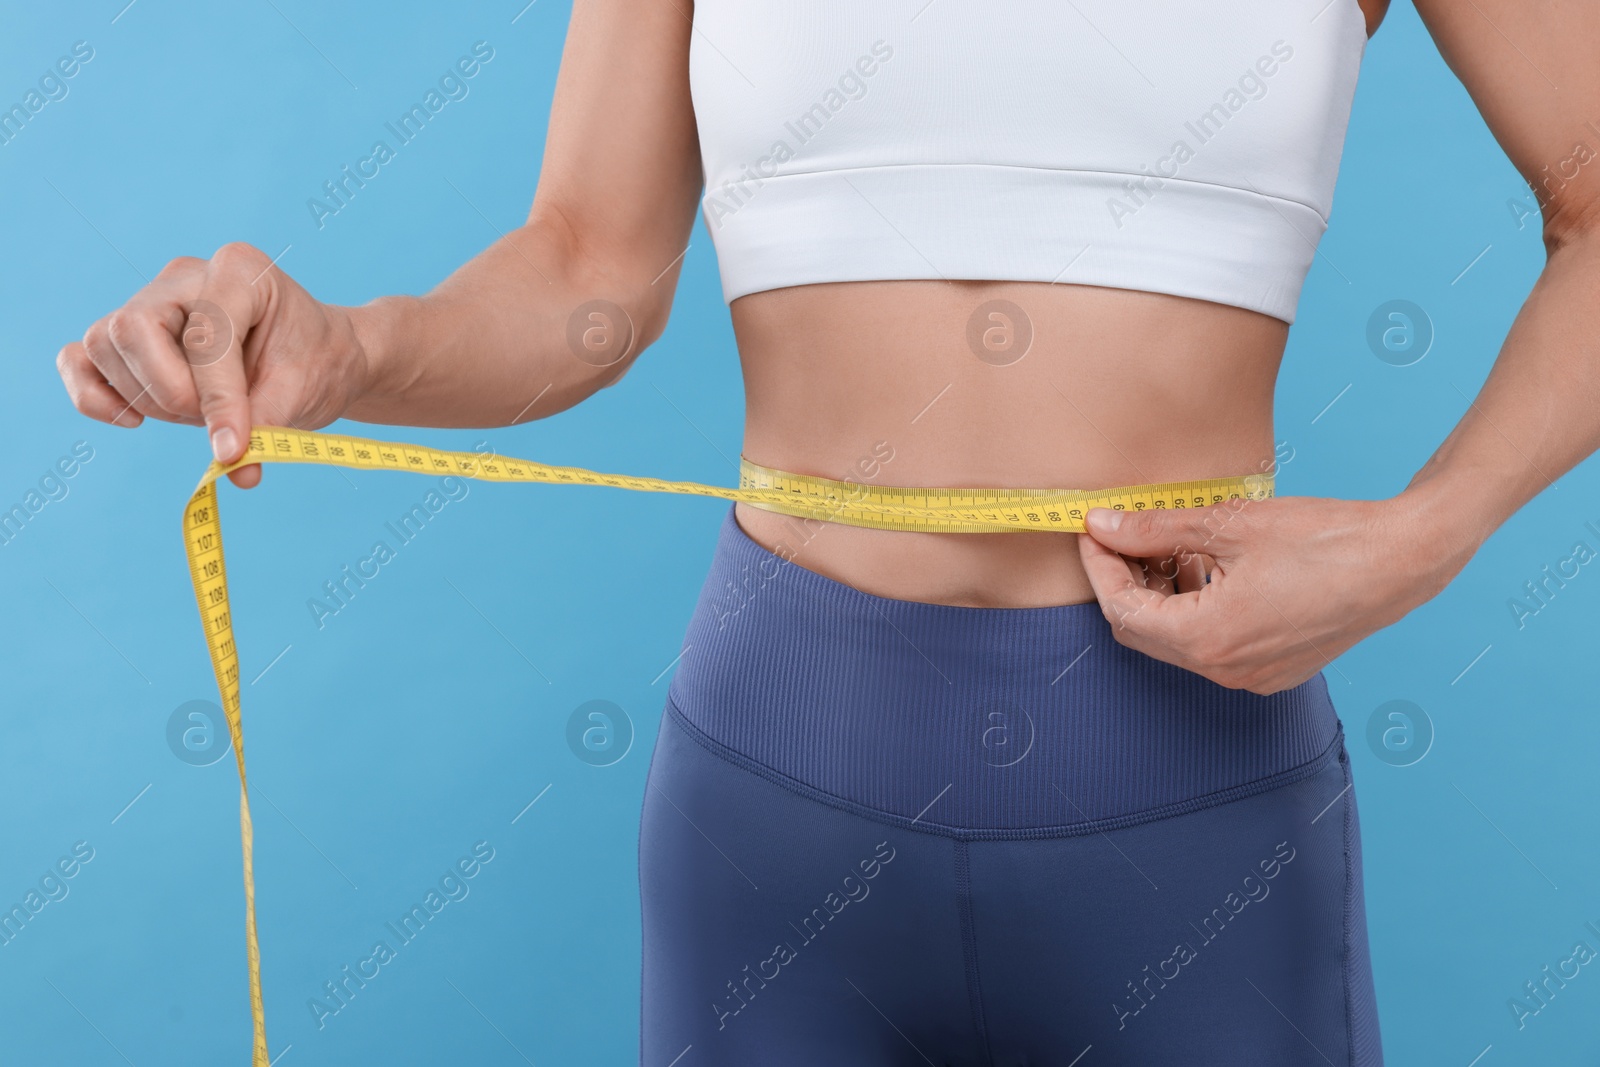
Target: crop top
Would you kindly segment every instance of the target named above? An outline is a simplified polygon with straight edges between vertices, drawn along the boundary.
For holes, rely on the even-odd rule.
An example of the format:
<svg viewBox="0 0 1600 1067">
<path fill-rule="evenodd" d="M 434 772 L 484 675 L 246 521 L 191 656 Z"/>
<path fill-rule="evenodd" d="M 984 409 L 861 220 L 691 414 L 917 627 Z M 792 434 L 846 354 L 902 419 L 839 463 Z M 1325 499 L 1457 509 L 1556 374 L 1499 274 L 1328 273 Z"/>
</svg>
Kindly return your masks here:
<svg viewBox="0 0 1600 1067">
<path fill-rule="evenodd" d="M 827 282 L 896 279 L 967 279 L 1081 284 L 1173 294 L 1251 309 L 1290 322 L 1328 217 L 1367 30 L 1358 0 L 855 0 L 695 0 L 690 58 L 691 88 L 706 184 L 701 207 L 718 256 L 725 300 L 775 288 Z"/>
</svg>

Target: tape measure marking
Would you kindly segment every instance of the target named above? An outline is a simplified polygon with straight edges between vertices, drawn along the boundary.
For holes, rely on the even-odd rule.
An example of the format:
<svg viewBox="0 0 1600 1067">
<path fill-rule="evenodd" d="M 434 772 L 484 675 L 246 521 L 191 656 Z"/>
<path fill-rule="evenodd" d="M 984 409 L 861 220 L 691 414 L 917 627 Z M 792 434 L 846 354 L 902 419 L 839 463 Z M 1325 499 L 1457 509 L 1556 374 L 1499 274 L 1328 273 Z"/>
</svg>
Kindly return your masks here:
<svg viewBox="0 0 1600 1067">
<path fill-rule="evenodd" d="M 603 486 L 639 491 L 716 497 L 798 517 L 874 528 L 921 532 L 994 533 L 1040 530 L 1082 533 L 1085 514 L 1093 507 L 1133 510 L 1202 507 L 1233 499 L 1263 500 L 1273 495 L 1273 477 L 1261 475 L 1092 490 L 974 489 L 887 487 L 792 474 L 741 461 L 740 488 L 604 473 L 485 454 L 451 451 L 276 427 L 262 427 L 253 432 L 245 456 L 230 465 L 210 464 L 184 510 L 184 535 L 188 565 L 206 641 L 239 771 L 241 832 L 246 913 L 246 939 L 253 1032 L 252 1067 L 269 1067 L 255 913 L 253 842 L 242 731 L 238 652 L 231 619 L 216 482 L 226 472 L 255 463 L 300 463 L 466 477 L 481 481 Z"/>
</svg>

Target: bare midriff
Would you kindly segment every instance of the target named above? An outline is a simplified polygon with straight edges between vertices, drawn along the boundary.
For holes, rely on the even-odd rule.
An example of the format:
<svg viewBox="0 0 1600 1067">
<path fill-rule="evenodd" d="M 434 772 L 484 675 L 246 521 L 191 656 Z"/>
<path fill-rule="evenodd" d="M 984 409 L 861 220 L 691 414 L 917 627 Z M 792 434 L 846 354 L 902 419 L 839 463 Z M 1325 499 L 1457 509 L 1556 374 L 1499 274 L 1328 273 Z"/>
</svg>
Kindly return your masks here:
<svg viewBox="0 0 1600 1067">
<path fill-rule="evenodd" d="M 743 366 L 747 401 L 744 456 L 759 464 L 803 474 L 883 485 L 961 487 L 1093 488 L 1261 473 L 1273 469 L 1273 390 L 1288 332 L 1287 323 L 1252 311 L 1161 294 L 1096 287 L 1004 282 L 887 281 L 822 284 L 765 291 L 736 299 L 731 308 Z M 809 569 L 868 593 L 897 599 L 978 607 L 1032 607 L 1089 602 L 1095 596 L 1080 562 L 1076 533 L 932 534 L 876 530 L 792 519 L 739 504 L 737 521 L 754 541 Z"/>
</svg>

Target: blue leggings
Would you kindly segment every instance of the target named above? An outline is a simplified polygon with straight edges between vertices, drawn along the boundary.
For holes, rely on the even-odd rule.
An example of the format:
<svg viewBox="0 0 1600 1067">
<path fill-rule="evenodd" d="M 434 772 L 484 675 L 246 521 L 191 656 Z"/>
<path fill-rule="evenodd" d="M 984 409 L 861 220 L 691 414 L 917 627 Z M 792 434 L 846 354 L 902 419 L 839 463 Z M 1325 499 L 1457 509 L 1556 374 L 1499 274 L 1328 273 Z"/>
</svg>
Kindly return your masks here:
<svg viewBox="0 0 1600 1067">
<path fill-rule="evenodd" d="M 961 608 L 875 598 L 786 561 L 749 540 L 729 514 L 674 678 L 650 769 L 639 840 L 644 962 L 640 1063 L 646 1067 L 890 1067 L 1044 1067 L 1382 1064 L 1362 897 L 1358 822 L 1343 734 L 1321 677 L 1271 697 L 1227 689 L 1118 645 L 1097 604 L 1028 609 Z"/>
</svg>

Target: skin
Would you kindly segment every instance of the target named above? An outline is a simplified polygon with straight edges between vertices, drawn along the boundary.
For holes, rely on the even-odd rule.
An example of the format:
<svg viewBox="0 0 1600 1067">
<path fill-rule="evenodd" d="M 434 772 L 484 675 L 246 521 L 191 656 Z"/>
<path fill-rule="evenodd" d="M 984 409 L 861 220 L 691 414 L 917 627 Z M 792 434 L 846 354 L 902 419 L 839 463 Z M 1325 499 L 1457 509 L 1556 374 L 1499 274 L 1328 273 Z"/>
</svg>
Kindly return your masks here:
<svg viewBox="0 0 1600 1067">
<path fill-rule="evenodd" d="M 1089 512 L 1090 534 L 921 535 L 795 522 L 740 505 L 737 518 L 755 540 L 809 568 L 872 593 L 903 599 L 986 607 L 1100 602 L 1119 642 L 1232 687 L 1270 694 L 1303 682 L 1352 645 L 1438 594 L 1501 522 L 1600 445 L 1600 376 L 1592 372 L 1600 315 L 1600 166 L 1565 165 L 1600 113 L 1600 6 L 1494 0 L 1414 0 L 1420 14 L 1506 152 L 1541 197 L 1548 260 L 1478 398 L 1403 493 L 1374 502 L 1295 497 L 1180 512 Z M 218 458 L 237 458 L 253 423 L 318 428 L 338 418 L 405 425 L 498 426 L 555 414 L 614 382 L 663 329 L 703 183 L 687 73 L 691 23 L 679 0 L 577 0 L 569 28 L 540 179 L 528 220 L 423 297 L 385 297 L 358 309 L 321 304 L 250 245 L 226 245 L 208 260 L 175 259 L 154 282 L 59 353 L 58 369 L 83 414 L 127 427 L 150 417 L 207 426 Z M 1093 487 L 1263 472 L 1273 461 L 1272 394 L 1288 326 L 1254 312 L 1157 294 L 1037 283 L 889 281 L 805 286 L 751 294 L 732 303 L 748 395 L 744 455 L 769 467 L 854 478 L 880 441 L 893 451 L 871 478 L 883 484 Z M 1012 300 L 1034 324 L 1034 344 L 1022 360 L 1002 367 L 976 359 L 966 344 L 966 320 L 988 299 Z M 617 306 L 606 367 L 574 357 L 566 336 L 573 309 L 598 299 Z M 792 403 L 796 396 L 825 396 L 826 413 Z M 244 488 L 259 482 L 259 467 L 231 475 Z M 1363 3 L 1370 32 L 1385 5 Z"/>
</svg>

